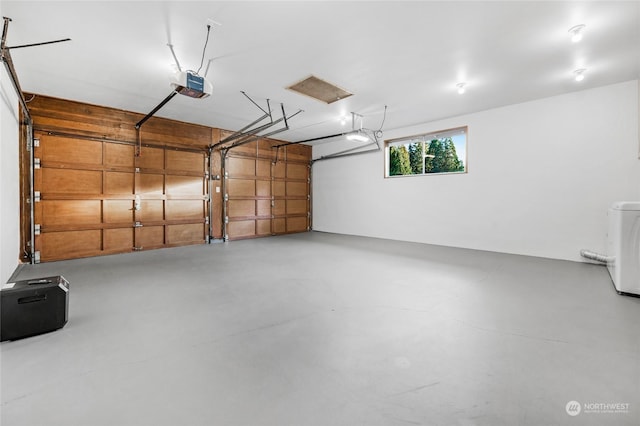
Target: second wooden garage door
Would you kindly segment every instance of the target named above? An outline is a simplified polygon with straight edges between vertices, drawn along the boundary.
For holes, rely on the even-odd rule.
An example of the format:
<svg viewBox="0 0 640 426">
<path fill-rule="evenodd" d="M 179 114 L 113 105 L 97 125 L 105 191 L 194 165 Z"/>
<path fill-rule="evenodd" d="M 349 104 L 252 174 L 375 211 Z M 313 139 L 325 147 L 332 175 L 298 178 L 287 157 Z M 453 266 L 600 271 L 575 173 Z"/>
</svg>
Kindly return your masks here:
<svg viewBox="0 0 640 426">
<path fill-rule="evenodd" d="M 225 205 L 226 239 L 231 240 L 309 231 L 310 223 L 310 200 L 309 147 L 291 146 L 281 150 L 276 157 L 275 150 L 264 140 L 259 141 L 230 151 L 227 156 L 224 169 L 226 184 Z"/>
<path fill-rule="evenodd" d="M 35 240 L 35 250 L 39 253 L 40 262 L 201 243 L 207 240 L 208 195 L 206 174 L 207 158 L 204 152 L 158 147 L 142 147 L 141 156 L 136 157 L 134 145 L 94 140 L 81 137 L 43 133 L 36 133 L 39 143 L 33 154 L 40 160 L 40 168 L 35 170 L 34 190 L 40 195 L 35 204 L 35 224 L 39 225 L 39 233 Z"/>
</svg>

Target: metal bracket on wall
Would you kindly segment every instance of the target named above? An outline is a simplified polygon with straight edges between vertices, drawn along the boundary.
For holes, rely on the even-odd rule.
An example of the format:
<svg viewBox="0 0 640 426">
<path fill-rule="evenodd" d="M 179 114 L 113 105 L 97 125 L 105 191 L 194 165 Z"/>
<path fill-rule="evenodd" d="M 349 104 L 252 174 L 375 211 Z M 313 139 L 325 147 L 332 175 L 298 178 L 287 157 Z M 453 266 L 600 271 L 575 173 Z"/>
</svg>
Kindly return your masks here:
<svg viewBox="0 0 640 426">
<path fill-rule="evenodd" d="M 33 254 L 33 263 L 37 263 L 36 264 L 40 263 L 40 259 L 41 259 L 40 255 L 40 251 L 35 251 Z"/>
<path fill-rule="evenodd" d="M 34 169 L 40 169 L 41 167 L 41 162 L 40 158 L 34 158 Z"/>
<path fill-rule="evenodd" d="M 34 235 L 40 235 L 41 233 L 41 225 L 39 224 L 35 224 L 34 227 Z"/>
<path fill-rule="evenodd" d="M 40 202 L 41 200 L 41 195 L 40 191 L 34 191 L 34 197 L 33 195 L 34 202 Z"/>
</svg>

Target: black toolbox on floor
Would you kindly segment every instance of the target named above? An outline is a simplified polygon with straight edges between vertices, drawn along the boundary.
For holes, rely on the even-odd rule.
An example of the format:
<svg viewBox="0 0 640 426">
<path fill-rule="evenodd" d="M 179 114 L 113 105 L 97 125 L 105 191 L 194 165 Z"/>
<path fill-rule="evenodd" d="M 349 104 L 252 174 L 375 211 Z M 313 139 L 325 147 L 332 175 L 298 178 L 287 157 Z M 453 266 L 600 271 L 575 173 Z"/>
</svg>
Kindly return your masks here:
<svg viewBox="0 0 640 426">
<path fill-rule="evenodd" d="M 21 281 L 3 285 L 0 291 L 0 341 L 13 340 L 44 333 L 62 328 L 67 322 L 68 316 L 69 283 L 62 275 Z"/>
</svg>

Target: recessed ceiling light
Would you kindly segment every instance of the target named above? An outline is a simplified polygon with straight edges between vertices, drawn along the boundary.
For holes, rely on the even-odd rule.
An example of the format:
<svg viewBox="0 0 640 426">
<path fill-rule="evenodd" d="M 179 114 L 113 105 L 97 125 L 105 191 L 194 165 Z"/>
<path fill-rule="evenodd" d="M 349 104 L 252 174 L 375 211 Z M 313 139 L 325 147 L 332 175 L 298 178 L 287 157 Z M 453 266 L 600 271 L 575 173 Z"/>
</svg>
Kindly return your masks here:
<svg viewBox="0 0 640 426">
<path fill-rule="evenodd" d="M 458 94 L 464 94 L 466 89 L 466 83 L 461 82 L 456 85 Z"/>
<path fill-rule="evenodd" d="M 571 36 L 571 41 L 575 43 L 576 43 L 582 40 L 585 26 L 584 24 L 580 24 L 573 27 L 568 30 Z"/>
<path fill-rule="evenodd" d="M 575 81 L 579 82 L 580 81 L 584 80 L 585 76 L 584 74 L 586 70 L 587 69 L 578 69 L 573 72 Z"/>
</svg>

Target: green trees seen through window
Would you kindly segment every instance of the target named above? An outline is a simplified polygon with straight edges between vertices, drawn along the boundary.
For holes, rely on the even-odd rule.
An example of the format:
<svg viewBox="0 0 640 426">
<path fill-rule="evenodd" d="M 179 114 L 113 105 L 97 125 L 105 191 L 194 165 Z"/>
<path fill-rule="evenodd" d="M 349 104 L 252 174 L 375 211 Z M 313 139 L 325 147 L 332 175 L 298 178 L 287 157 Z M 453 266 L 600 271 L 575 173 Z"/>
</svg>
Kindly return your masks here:
<svg viewBox="0 0 640 426">
<path fill-rule="evenodd" d="M 423 138 L 413 138 L 403 143 L 394 142 L 388 145 L 388 176 L 412 175 L 465 172 L 466 168 L 464 162 L 457 151 L 456 144 L 466 151 L 466 132 L 460 128 L 457 135 L 427 139 L 429 135 Z"/>
</svg>

